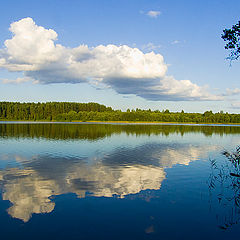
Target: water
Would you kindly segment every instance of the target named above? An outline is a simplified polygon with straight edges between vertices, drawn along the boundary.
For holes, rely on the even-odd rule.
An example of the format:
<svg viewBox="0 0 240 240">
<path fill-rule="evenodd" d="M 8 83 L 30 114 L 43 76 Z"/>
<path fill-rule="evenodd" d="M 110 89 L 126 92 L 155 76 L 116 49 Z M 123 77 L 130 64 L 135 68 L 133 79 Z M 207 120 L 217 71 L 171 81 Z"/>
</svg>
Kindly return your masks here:
<svg viewBox="0 0 240 240">
<path fill-rule="evenodd" d="M 1 123 L 0 128 L 0 187 L 1 191 L 0 210 L 0 226 L 2 239 L 203 239 L 225 239 L 238 238 L 240 233 L 240 208 L 237 202 L 239 185 L 238 178 L 230 177 L 229 172 L 234 170 L 222 151 L 233 151 L 240 142 L 240 126 L 202 126 L 180 125 L 132 125 L 58 124 L 21 124 Z"/>
</svg>

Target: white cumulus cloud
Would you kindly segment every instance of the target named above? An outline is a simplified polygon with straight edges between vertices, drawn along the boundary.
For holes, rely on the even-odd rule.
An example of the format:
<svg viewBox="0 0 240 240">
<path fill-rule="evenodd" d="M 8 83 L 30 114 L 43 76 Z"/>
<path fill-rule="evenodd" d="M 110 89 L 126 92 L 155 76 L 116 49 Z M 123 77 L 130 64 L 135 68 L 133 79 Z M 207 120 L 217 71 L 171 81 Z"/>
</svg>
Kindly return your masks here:
<svg viewBox="0 0 240 240">
<path fill-rule="evenodd" d="M 46 28 L 36 25 L 32 18 L 24 18 L 19 21 L 12 23 L 9 29 L 12 33 L 12 38 L 4 42 L 5 47 L 0 50 L 0 67 L 8 70 L 12 72 L 23 72 L 24 78 L 17 78 L 15 82 L 33 81 L 35 83 L 49 84 L 52 83 L 80 83 L 85 82 L 91 84 L 99 84 L 112 89 L 121 94 L 134 94 L 149 100 L 177 100 L 181 101 L 202 100 L 221 100 L 224 96 L 218 96 L 208 93 L 206 87 L 201 87 L 188 80 L 184 80 L 178 81 L 171 76 L 167 76 L 167 66 L 162 55 L 153 52 L 144 53 L 137 48 L 132 48 L 126 45 L 117 46 L 115 45 L 101 45 L 94 47 L 89 47 L 86 45 L 80 45 L 75 48 L 69 48 L 56 43 L 58 35 L 54 30 Z M 5 79 L 5 82 L 14 81 Z"/>
<path fill-rule="evenodd" d="M 147 14 L 147 15 L 152 18 L 156 18 L 162 13 L 160 11 L 156 11 L 150 10 L 152 11 L 148 11 Z"/>
</svg>

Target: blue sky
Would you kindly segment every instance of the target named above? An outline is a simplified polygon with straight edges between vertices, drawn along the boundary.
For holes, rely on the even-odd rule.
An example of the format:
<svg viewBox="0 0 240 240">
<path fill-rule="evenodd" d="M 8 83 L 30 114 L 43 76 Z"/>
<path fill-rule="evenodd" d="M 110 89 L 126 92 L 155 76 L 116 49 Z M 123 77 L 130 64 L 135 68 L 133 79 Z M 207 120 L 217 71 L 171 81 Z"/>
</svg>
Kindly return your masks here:
<svg viewBox="0 0 240 240">
<path fill-rule="evenodd" d="M 1 31 L 0 40 L 0 101 L 15 101 L 28 102 L 57 101 L 98 102 L 117 109 L 137 108 L 166 109 L 173 111 L 202 112 L 210 109 L 216 112 L 221 110 L 229 112 L 238 112 L 240 108 L 240 89 L 239 85 L 240 67 L 240 61 L 233 62 L 231 68 L 226 58 L 228 53 L 224 48 L 224 43 L 221 38 L 222 30 L 230 27 L 239 21 L 240 2 L 234 0 L 202 1 L 157 0 L 75 1 L 57 0 L 45 1 L 9 0 L 1 3 L 0 26 Z"/>
</svg>

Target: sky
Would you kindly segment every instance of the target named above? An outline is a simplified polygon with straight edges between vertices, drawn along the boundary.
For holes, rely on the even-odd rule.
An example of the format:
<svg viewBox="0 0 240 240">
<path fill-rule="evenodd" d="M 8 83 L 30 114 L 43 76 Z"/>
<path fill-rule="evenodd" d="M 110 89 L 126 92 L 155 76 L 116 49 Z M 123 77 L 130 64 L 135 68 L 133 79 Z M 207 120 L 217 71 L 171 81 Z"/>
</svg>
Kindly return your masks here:
<svg viewBox="0 0 240 240">
<path fill-rule="evenodd" d="M 240 61 L 229 62 L 226 58 L 230 52 L 224 49 L 225 42 L 221 38 L 223 29 L 229 28 L 240 20 L 240 1 L 232 0 L 204 0 L 200 1 L 186 0 L 83 0 L 43 0 L 39 1 L 21 0 L 0 1 L 1 6 L 0 11 L 0 101 L 37 102 L 62 101 L 81 102 L 96 102 L 122 110 L 137 108 L 159 110 L 167 109 L 171 111 L 204 112 L 208 110 L 238 113 L 240 109 Z"/>
</svg>

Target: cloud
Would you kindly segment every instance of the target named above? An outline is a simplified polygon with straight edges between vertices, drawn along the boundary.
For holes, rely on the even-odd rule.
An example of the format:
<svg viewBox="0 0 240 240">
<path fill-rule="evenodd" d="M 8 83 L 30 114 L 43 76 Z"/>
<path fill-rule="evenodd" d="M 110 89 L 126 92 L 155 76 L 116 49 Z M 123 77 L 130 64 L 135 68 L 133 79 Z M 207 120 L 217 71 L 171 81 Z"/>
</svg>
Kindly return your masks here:
<svg viewBox="0 0 240 240">
<path fill-rule="evenodd" d="M 181 42 L 179 40 L 175 40 L 171 42 L 172 45 L 179 44 Z"/>
<path fill-rule="evenodd" d="M 159 11 L 154 11 L 152 10 L 147 12 L 147 16 L 151 17 L 152 18 L 156 18 L 162 13 Z"/>
<path fill-rule="evenodd" d="M 94 47 L 89 47 L 86 45 L 80 45 L 74 48 L 69 48 L 56 43 L 58 35 L 54 30 L 44 28 L 35 24 L 31 18 L 24 18 L 19 21 L 12 23 L 9 30 L 12 32 L 13 36 L 4 42 L 5 47 L 0 50 L 0 67 L 12 72 L 22 72 L 25 77 L 16 79 L 15 82 L 31 81 L 35 83 L 47 84 L 56 83 L 88 83 L 100 87 L 113 88 L 117 93 L 126 94 L 133 94 L 149 100 L 189 101 L 198 100 L 222 100 L 224 96 L 218 96 L 208 93 L 206 87 L 201 87 L 188 80 L 182 80 L 178 81 L 171 76 L 167 76 L 167 66 L 162 55 L 152 52 L 144 53 L 137 48 L 132 48 L 126 45 L 122 45 L 118 46 L 114 45 L 101 45 Z M 5 79 L 5 83 L 10 81 Z"/>
<path fill-rule="evenodd" d="M 231 102 L 231 107 L 234 109 L 240 109 L 240 102 L 233 102 L 232 104 Z"/>
<path fill-rule="evenodd" d="M 226 91 L 226 93 L 222 95 L 226 96 L 230 96 L 239 95 L 240 93 L 240 89 L 239 88 L 231 89 L 227 88 Z"/>
<path fill-rule="evenodd" d="M 160 45 L 156 45 L 150 42 L 146 44 L 144 44 L 141 48 L 141 49 L 147 51 L 148 52 L 160 49 L 162 46 Z"/>
<path fill-rule="evenodd" d="M 35 81 L 31 78 L 29 77 L 19 77 L 15 79 L 0 79 L 3 81 L 1 82 L 5 84 L 12 83 L 18 84 L 31 81 L 34 83 L 39 83 Z"/>
</svg>

